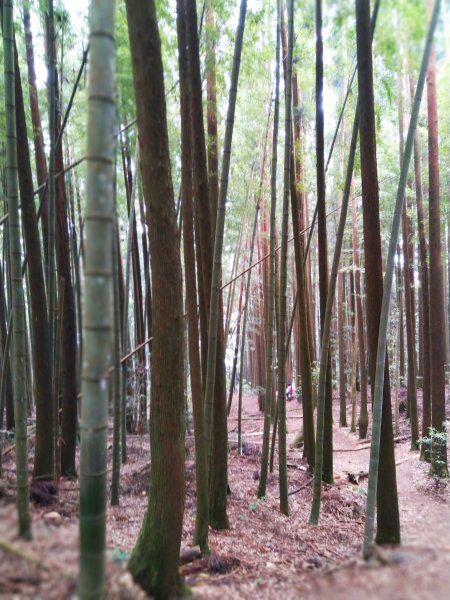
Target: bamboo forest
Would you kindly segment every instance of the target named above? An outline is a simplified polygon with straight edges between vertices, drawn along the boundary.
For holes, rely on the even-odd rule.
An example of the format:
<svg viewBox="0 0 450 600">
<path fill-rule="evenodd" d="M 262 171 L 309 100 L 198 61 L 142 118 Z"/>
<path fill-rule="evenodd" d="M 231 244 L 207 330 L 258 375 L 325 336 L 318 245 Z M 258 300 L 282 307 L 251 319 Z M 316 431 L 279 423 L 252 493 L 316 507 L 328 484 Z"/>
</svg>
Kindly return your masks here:
<svg viewBox="0 0 450 600">
<path fill-rule="evenodd" d="M 444 600 L 450 598 L 450 490 L 447 448 L 450 417 L 450 0 L 0 0 L 1 28 L 0 197 L 0 597 L 8 599 L 169 599 Z"/>
</svg>

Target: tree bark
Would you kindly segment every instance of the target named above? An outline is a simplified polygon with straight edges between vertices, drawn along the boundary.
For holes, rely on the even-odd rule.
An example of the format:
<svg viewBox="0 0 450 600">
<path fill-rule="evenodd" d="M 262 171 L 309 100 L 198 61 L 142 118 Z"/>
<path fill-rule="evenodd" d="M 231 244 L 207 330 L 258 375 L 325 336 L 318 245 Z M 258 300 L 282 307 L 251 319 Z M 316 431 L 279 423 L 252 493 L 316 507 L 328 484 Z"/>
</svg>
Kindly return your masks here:
<svg viewBox="0 0 450 600">
<path fill-rule="evenodd" d="M 23 230 L 27 255 L 27 266 L 31 305 L 32 348 L 33 368 L 35 385 L 36 426 L 35 456 L 33 478 L 37 480 L 52 480 L 54 476 L 54 425 L 52 398 L 50 352 L 47 307 L 43 268 L 42 267 L 41 248 L 34 201 L 32 172 L 31 167 L 23 95 L 17 53 L 15 48 L 15 80 L 17 137 L 20 142 L 17 149 L 19 184 L 21 199 Z"/>
<path fill-rule="evenodd" d="M 29 507 L 27 415 L 25 351 L 26 335 L 25 307 L 22 276 L 21 232 L 19 214 L 19 202 L 17 172 L 17 141 L 15 107 L 15 82 L 13 4 L 12 0 L 4 0 L 2 8 L 5 96 L 6 146 L 6 194 L 8 206 L 8 225 L 11 286 L 13 341 L 12 345 L 13 365 L 13 385 L 16 468 L 16 499 L 18 515 L 19 535 L 25 539 L 31 539 L 31 523 Z"/>
<path fill-rule="evenodd" d="M 126 0 L 136 102 L 139 139 L 141 145 L 142 183 L 149 216 L 149 246 L 152 264 L 153 336 L 153 352 L 151 372 L 151 402 L 150 423 L 151 470 L 148 508 L 139 537 L 131 555 L 129 568 L 137 582 L 150 594 L 160 598 L 174 597 L 181 592 L 182 586 L 178 570 L 178 561 L 181 539 L 184 504 L 184 365 L 183 357 L 184 337 L 181 266 L 169 153 L 161 47 L 154 0 Z"/>
<path fill-rule="evenodd" d="M 359 426 L 359 438 L 363 439 L 367 436 L 368 422 L 367 399 L 367 382 L 366 351 L 362 300 L 361 279 L 361 274 L 359 256 L 358 231 L 356 209 L 356 204 L 354 194 L 352 194 L 352 233 L 353 259 L 355 271 L 354 277 L 355 281 L 356 307 L 358 336 L 359 361 L 360 381 L 360 414 L 358 422 Z"/>
<path fill-rule="evenodd" d="M 325 166 L 324 155 L 324 119 L 323 96 L 323 50 L 322 27 L 322 0 L 316 0 L 316 158 L 317 192 L 318 252 L 319 274 L 320 316 L 321 337 L 322 337 L 328 292 L 328 280 L 329 276 L 326 213 Z M 324 426 L 323 471 L 323 481 L 327 483 L 333 483 L 332 405 L 332 389 L 331 352 L 328 356 L 325 403 Z"/>
<path fill-rule="evenodd" d="M 376 156 L 376 142 L 372 61 L 370 14 L 370 0 L 357 0 L 356 6 L 358 78 L 360 143 L 364 241 L 366 296 L 366 308 L 368 335 L 369 361 L 369 370 L 372 387 L 372 399 L 375 378 L 377 347 L 383 288 L 378 183 Z M 377 502 L 377 543 L 400 543 L 400 529 L 394 452 L 388 358 L 386 354 L 385 367 L 381 435 L 381 445 L 378 475 Z"/>
<path fill-rule="evenodd" d="M 203 405 L 203 396 L 199 347 L 199 335 L 197 309 L 197 292 L 195 268 L 194 218 L 192 175 L 192 138 L 190 114 L 190 101 L 185 21 L 184 16 L 183 0 L 177 0 L 177 26 L 180 80 L 180 93 L 182 181 L 183 239 L 186 296 L 185 301 L 187 316 L 189 364 L 194 425 L 196 468 L 196 487 L 197 493 L 196 516 L 194 543 L 199 545 L 203 553 L 209 553 L 208 540 L 209 516 L 208 491 L 208 477 Z"/>
<path fill-rule="evenodd" d="M 430 353 L 431 421 L 432 427 L 438 432 L 445 432 L 445 363 L 446 359 L 445 336 L 445 316 L 443 278 L 443 269 L 441 243 L 441 221 L 439 167 L 438 134 L 438 121 L 436 87 L 436 75 L 434 47 L 431 51 L 428 67 L 427 80 L 428 147 L 429 183 L 429 247 L 430 251 L 429 288 L 430 341 Z M 447 462 L 447 447 L 445 443 L 437 444 L 432 453 L 431 471 L 439 476 L 448 475 Z"/>
</svg>

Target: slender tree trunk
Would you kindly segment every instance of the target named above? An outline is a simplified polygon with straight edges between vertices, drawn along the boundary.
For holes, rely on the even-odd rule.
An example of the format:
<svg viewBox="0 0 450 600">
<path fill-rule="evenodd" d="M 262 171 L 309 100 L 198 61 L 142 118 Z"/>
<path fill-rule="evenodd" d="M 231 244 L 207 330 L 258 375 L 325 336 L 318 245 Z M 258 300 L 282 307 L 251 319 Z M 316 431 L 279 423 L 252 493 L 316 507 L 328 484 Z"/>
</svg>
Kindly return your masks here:
<svg viewBox="0 0 450 600">
<path fill-rule="evenodd" d="M 373 402 L 373 421 L 366 512 L 363 552 L 366 559 L 372 555 L 372 547 L 375 516 L 375 499 L 378 492 L 378 513 L 380 512 L 380 498 L 378 481 L 381 477 L 379 466 L 382 459 L 380 445 L 382 440 L 384 415 L 383 406 L 383 394 L 386 384 L 386 376 L 387 336 L 389 317 L 389 311 L 395 263 L 395 255 L 398 241 L 401 217 L 408 174 L 424 85 L 427 66 L 429 59 L 432 42 L 439 14 L 440 0 L 437 0 L 434 7 L 433 14 L 429 27 L 422 58 L 417 87 L 412 108 L 410 121 L 405 146 L 404 158 L 402 162 L 389 244 L 384 281 L 382 303 L 380 312 L 379 335 L 377 342 L 375 387 Z M 391 529 L 385 528 L 380 536 L 380 516 L 378 515 L 377 543 L 393 541 L 395 531 L 391 524 Z M 357 6 L 358 37 L 364 31 L 361 27 L 361 20 L 362 14 L 358 12 Z M 389 423 L 392 428 L 391 412 L 389 409 Z M 358 40 L 358 45 L 363 40 Z"/>
<path fill-rule="evenodd" d="M 403 262 L 404 268 L 405 309 L 407 336 L 408 380 L 408 404 L 411 427 L 411 445 L 412 449 L 416 449 L 417 441 L 419 436 L 418 425 L 417 406 L 416 383 L 416 363 L 415 340 L 414 301 L 411 286 L 411 281 L 413 274 L 413 267 L 410 262 L 412 257 L 410 252 L 411 238 L 411 233 L 410 220 L 407 214 L 408 204 L 409 204 L 407 196 L 404 203 L 402 215 Z M 399 147 L 400 163 L 402 163 L 404 155 L 404 110 L 402 77 L 401 72 L 398 76 L 398 105 L 399 127 Z"/>
<path fill-rule="evenodd" d="M 308 332 L 308 297 L 306 287 L 305 261 L 304 248 L 300 238 L 299 207 L 297 185 L 293 185 L 295 178 L 291 176 L 291 195 L 292 219 L 294 234 L 294 246 L 297 286 L 298 300 L 298 310 L 300 325 L 300 347 L 301 357 L 300 361 L 302 389 L 303 423 L 304 455 L 311 470 L 314 468 L 315 453 L 314 424 L 314 409 L 313 388 L 311 372 L 311 357 Z M 291 169 L 295 163 L 291 159 Z"/>
<path fill-rule="evenodd" d="M 14 36 L 13 19 L 13 0 L 4 0 L 2 13 L 5 90 L 6 150 L 6 178 L 7 186 L 9 246 L 11 273 L 13 343 L 13 379 L 16 470 L 16 497 L 19 525 L 19 535 L 26 539 L 31 539 L 31 528 L 29 508 L 27 416 L 25 348 L 25 306 L 22 280 L 21 237 L 17 173 L 17 145 L 15 95 Z"/>
<path fill-rule="evenodd" d="M 252 269 L 249 269 L 247 273 L 247 279 L 245 289 L 245 297 L 243 311 L 242 338 L 241 342 L 240 363 L 240 373 L 242 373 L 244 364 L 245 345 L 247 341 L 246 337 L 246 333 L 251 287 L 251 279 Z M 239 382 L 238 405 L 238 452 L 242 455 L 242 405 L 243 379 L 241 376 Z M 259 211 L 259 201 L 256 206 L 253 226 L 252 235 L 250 242 L 249 265 L 252 265 L 253 259 L 253 254 L 257 228 Z"/>
<path fill-rule="evenodd" d="M 206 69 L 207 131 L 208 136 L 207 143 L 207 154 L 210 204 L 211 210 L 213 232 L 215 229 L 215 223 L 219 190 L 218 138 L 217 115 L 216 55 L 215 49 L 216 41 L 216 33 L 214 13 L 211 0 L 208 0 L 205 4 L 206 48 L 205 65 Z"/>
<path fill-rule="evenodd" d="M 211 293 L 209 307 L 207 367 L 205 390 L 205 418 L 207 441 L 210 452 L 210 521 L 211 525 L 222 529 L 229 526 L 226 514 L 227 486 L 226 460 L 227 448 L 227 431 L 225 398 L 221 399 L 225 386 L 225 375 L 223 345 L 223 336 L 220 286 L 222 254 L 225 219 L 225 212 L 231 156 L 231 150 L 238 82 L 247 4 L 246 0 L 242 0 L 237 28 L 225 132 L 216 225 L 211 280 Z"/>
<path fill-rule="evenodd" d="M 323 97 L 323 51 L 322 28 L 322 0 L 316 0 L 316 158 L 318 222 L 318 252 L 319 274 L 321 338 L 322 339 L 328 290 L 328 253 L 327 242 L 325 172 L 324 151 L 324 120 Z M 328 353 L 325 407 L 323 463 L 323 482 L 333 483 L 332 422 L 332 391 L 331 352 Z"/>
<path fill-rule="evenodd" d="M 272 143 L 271 178 L 271 200 L 269 241 L 270 245 L 269 264 L 269 273 L 266 320 L 266 364 L 264 410 L 264 430 L 261 457 L 261 467 L 260 480 L 258 488 L 258 498 L 264 497 L 266 493 L 267 477 L 269 457 L 270 426 L 273 383 L 273 355 L 274 333 L 275 293 L 275 231 L 276 225 L 277 169 L 278 155 L 277 150 L 279 122 L 279 94 L 280 72 L 280 29 L 281 25 L 280 10 L 280 0 L 277 0 L 276 51 L 274 111 Z"/>
<path fill-rule="evenodd" d="M 180 82 L 180 97 L 182 160 L 182 194 L 184 267 L 185 266 L 186 309 L 187 315 L 189 364 L 194 424 L 196 467 L 196 484 L 197 498 L 194 543 L 199 545 L 202 553 L 209 553 L 208 543 L 209 510 L 208 497 L 208 478 L 203 406 L 203 392 L 202 388 L 197 309 L 197 291 L 195 269 L 194 220 L 192 177 L 192 159 L 191 155 L 192 143 L 190 108 L 188 57 L 186 50 L 186 31 L 184 18 L 183 0 L 177 0 L 177 24 Z"/>
<path fill-rule="evenodd" d="M 14 426 L 14 414 L 13 393 L 11 371 L 11 364 L 7 329 L 9 319 L 6 305 L 5 290 L 5 282 L 3 274 L 3 269 L 0 264 L 0 337 L 2 349 L 1 354 L 1 375 L 0 398 L 0 429 L 3 429 L 4 411 L 6 407 L 6 430 L 12 430 Z"/>
<path fill-rule="evenodd" d="M 289 514 L 288 499 L 288 490 L 286 456 L 286 405 L 285 390 L 286 336 L 286 323 L 287 251 L 289 204 L 291 177 L 290 171 L 291 167 L 292 121 L 291 115 L 292 105 L 292 72 L 294 25 L 294 11 L 293 0 L 288 0 L 287 7 L 288 38 L 285 74 L 285 130 L 283 195 L 282 214 L 281 241 L 278 296 L 279 310 L 277 327 L 278 373 L 278 396 L 277 400 L 278 416 L 279 478 L 280 502 L 280 511 L 285 514 Z"/>
<path fill-rule="evenodd" d="M 48 206 L 45 200 L 47 192 L 47 165 L 45 153 L 45 148 L 36 81 L 33 41 L 30 22 L 29 0 L 24 0 L 23 5 L 23 18 L 24 26 L 27 64 L 30 106 L 35 154 L 36 170 L 38 187 L 41 188 L 39 196 L 42 209 L 43 246 L 44 250 L 45 266 L 48 270 Z"/>
<path fill-rule="evenodd" d="M 134 310 L 135 340 L 136 347 L 142 345 L 145 340 L 143 310 L 143 299 L 141 270 L 139 253 L 137 231 L 137 220 L 138 214 L 135 206 L 137 191 L 137 174 L 140 167 L 139 160 L 135 165 L 136 172 L 135 181 L 135 193 L 132 193 L 132 186 L 131 182 L 133 178 L 131 166 L 131 160 L 129 148 L 128 137 L 125 136 L 124 150 L 125 154 L 126 175 L 128 182 L 127 202 L 129 218 L 133 210 L 134 216 L 131 231 L 131 262 L 132 266 L 134 301 L 133 306 Z M 138 432 L 144 434 L 147 425 L 146 406 L 146 397 L 145 348 L 144 346 L 136 353 L 135 372 L 135 391 L 137 400 Z"/>
<path fill-rule="evenodd" d="M 47 294 L 50 349 L 50 363 L 52 371 L 53 403 L 57 407 L 58 398 L 55 392 L 55 382 L 57 378 L 54 368 L 55 364 L 56 324 L 57 283 L 56 276 L 56 247 L 57 243 L 56 224 L 56 182 L 55 173 L 57 172 L 55 151 L 56 137 L 56 86 L 57 82 L 55 37 L 54 24 L 54 0 L 48 0 L 48 12 L 46 16 L 46 31 L 47 65 L 48 73 L 47 78 L 49 137 L 48 194 L 47 216 L 48 220 L 48 237 L 46 241 L 48 246 Z"/>
<path fill-rule="evenodd" d="M 349 351 L 351 363 L 351 374 L 350 378 L 351 390 L 351 417 L 350 432 L 356 432 L 356 376 L 357 354 L 356 318 L 355 284 L 354 283 L 354 271 L 349 272 L 350 286 L 350 310 L 351 314 L 349 319 L 350 323 L 350 351 Z"/>
<path fill-rule="evenodd" d="M 429 246 L 430 250 L 429 293 L 430 335 L 431 340 L 430 349 L 431 423 L 433 428 L 439 432 L 445 432 L 445 363 L 446 359 L 445 336 L 445 318 L 441 237 L 440 183 L 439 178 L 438 125 L 436 86 L 436 72 L 434 48 L 432 48 L 428 65 L 427 82 L 428 140 L 429 201 Z M 432 453 L 431 464 L 432 472 L 439 476 L 448 475 L 447 462 L 447 448 L 445 443 L 437 444 Z M 427 3 L 431 7 L 431 1 Z"/>
<path fill-rule="evenodd" d="M 68 206 L 64 175 L 56 178 L 56 216 L 57 220 L 56 255 L 59 277 L 63 280 L 64 292 L 62 311 L 64 326 L 61 333 L 61 392 L 62 396 L 61 405 L 62 410 L 61 421 L 61 474 L 71 477 L 76 475 L 75 455 L 76 447 L 77 409 L 77 367 L 76 310 L 71 268 L 67 212 Z M 55 166 L 58 173 L 64 170 L 62 144 L 57 145 L 55 159 Z M 61 126 L 60 119 L 57 118 L 56 127 L 57 136 Z"/>
<path fill-rule="evenodd" d="M 354 194 L 352 192 L 352 231 L 353 253 L 353 259 L 355 271 L 355 284 L 356 304 L 358 337 L 359 360 L 360 370 L 360 416 L 358 421 L 359 427 L 359 435 L 360 439 L 364 439 L 367 435 L 368 423 L 367 398 L 367 375 L 364 328 L 361 282 L 361 274 L 359 256 L 358 231 L 357 225 L 356 204 Z"/>
<path fill-rule="evenodd" d="M 301 151 L 302 144 L 301 131 L 301 123 L 298 111 L 294 109 L 294 143 L 292 148 L 291 169 L 291 192 L 292 224 L 294 235 L 294 248 L 298 301 L 298 313 L 300 325 L 300 366 L 302 386 L 303 425 L 304 455 L 311 470 L 314 468 L 315 453 L 314 424 L 314 398 L 311 372 L 312 360 L 312 329 L 307 308 L 311 306 L 311 295 L 307 292 L 310 287 L 309 269 L 310 263 L 309 258 L 306 254 L 303 233 L 306 229 L 306 217 L 307 211 L 306 196 L 304 192 L 303 169 Z M 296 73 L 293 67 L 292 94 L 294 108 L 299 105 L 298 82 Z M 286 41 L 283 39 L 283 54 L 286 54 Z M 285 32 L 283 27 L 282 33 L 285 39 Z M 299 432 L 299 436 L 303 433 Z"/>
<path fill-rule="evenodd" d="M 339 386 L 340 410 L 339 423 L 340 427 L 347 427 L 346 404 L 345 364 L 344 331 L 344 315 L 343 311 L 344 301 L 344 293 L 343 276 L 342 271 L 339 271 L 338 276 L 337 305 L 337 326 L 338 330 L 337 334 L 338 340 L 339 370 Z"/>
<path fill-rule="evenodd" d="M 244 279 L 242 276 L 241 279 L 240 290 L 239 297 L 237 315 L 237 319 L 235 335 L 235 344 L 233 358 L 232 368 L 230 380 L 230 385 L 227 406 L 227 413 L 229 416 L 231 409 L 233 396 L 235 387 L 237 368 L 237 363 L 239 351 L 240 337 L 241 325 L 242 311 L 243 297 L 244 283 Z"/>
<path fill-rule="evenodd" d="M 114 335 L 113 355 L 114 365 L 114 370 L 112 376 L 113 420 L 113 445 L 112 468 L 111 495 L 111 506 L 119 506 L 120 488 L 120 463 L 121 427 L 123 422 L 122 415 L 121 374 L 121 323 L 119 271 L 119 264 L 120 256 L 118 240 L 117 193 L 117 184 L 115 176 L 114 181 L 114 225 L 112 245 L 113 275 L 113 305 L 114 315 L 113 319 Z"/>
<path fill-rule="evenodd" d="M 36 426 L 35 457 L 33 475 L 34 479 L 52 480 L 54 476 L 54 432 L 49 337 L 45 286 L 41 255 L 41 248 L 34 201 L 32 172 L 31 167 L 23 95 L 17 55 L 15 50 L 15 84 L 17 137 L 20 142 L 17 149 L 19 184 L 21 200 L 23 228 L 26 250 L 31 306 L 31 313 L 33 370 L 35 381 Z"/>
</svg>

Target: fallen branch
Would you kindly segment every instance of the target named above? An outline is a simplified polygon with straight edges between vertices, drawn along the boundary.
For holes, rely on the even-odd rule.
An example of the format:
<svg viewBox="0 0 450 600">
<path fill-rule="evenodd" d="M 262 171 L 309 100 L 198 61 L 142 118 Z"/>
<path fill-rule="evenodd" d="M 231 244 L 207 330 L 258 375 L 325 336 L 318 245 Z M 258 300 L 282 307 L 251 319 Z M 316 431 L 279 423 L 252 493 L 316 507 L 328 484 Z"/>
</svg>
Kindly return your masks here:
<svg viewBox="0 0 450 600">
<path fill-rule="evenodd" d="M 395 443 L 406 440 L 411 439 L 411 434 L 408 434 L 406 435 L 394 437 L 394 443 Z"/>
<path fill-rule="evenodd" d="M 348 478 L 351 483 L 358 484 L 360 479 L 367 478 L 369 474 L 368 472 L 362 471 L 358 473 L 347 472 Z M 410 457 L 407 457 L 400 460 L 395 463 L 395 466 L 398 466 L 403 463 L 409 460 Z"/>
<path fill-rule="evenodd" d="M 313 480 L 313 478 L 310 478 L 308 481 L 303 484 L 298 488 L 292 491 L 288 492 L 288 496 L 294 495 L 311 484 Z"/>
<path fill-rule="evenodd" d="M 335 448 L 333 452 L 337 453 L 340 452 L 354 452 L 363 450 L 370 449 L 370 444 L 368 445 L 355 448 L 350 448 L 336 449 Z"/>
<path fill-rule="evenodd" d="M 5 540 L 0 539 L 0 550 L 4 551 L 30 563 L 49 572 L 50 568 L 42 563 L 41 559 L 24 551 L 16 546 Z"/>
<path fill-rule="evenodd" d="M 14 448 L 15 447 L 13 443 L 12 445 L 9 446 L 9 447 L 2 451 L 2 456 L 5 456 L 11 452 Z"/>
</svg>

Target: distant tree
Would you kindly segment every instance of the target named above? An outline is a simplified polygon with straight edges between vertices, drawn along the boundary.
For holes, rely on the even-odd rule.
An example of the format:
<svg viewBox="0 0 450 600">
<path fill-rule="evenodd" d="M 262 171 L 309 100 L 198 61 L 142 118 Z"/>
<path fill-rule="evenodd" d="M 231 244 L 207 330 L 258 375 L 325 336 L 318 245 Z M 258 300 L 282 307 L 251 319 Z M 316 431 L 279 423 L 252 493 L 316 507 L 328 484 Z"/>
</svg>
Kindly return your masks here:
<svg viewBox="0 0 450 600">
<path fill-rule="evenodd" d="M 211 219 L 215 229 L 213 259 L 212 263 L 208 329 L 208 347 L 205 386 L 205 421 L 207 440 L 208 461 L 210 469 L 210 525 L 223 530 L 229 526 L 226 512 L 227 496 L 227 440 L 226 401 L 222 396 L 225 386 L 224 375 L 223 332 L 220 283 L 222 271 L 222 257 L 225 223 L 225 217 L 231 159 L 231 153 L 237 93 L 247 6 L 246 0 L 241 0 L 235 42 L 226 121 L 216 218 Z"/>
<path fill-rule="evenodd" d="M 276 50 L 274 109 L 272 147 L 271 174 L 270 233 L 269 273 L 266 324 L 266 379 L 264 405 L 264 428 L 260 480 L 258 490 L 258 498 L 264 497 L 266 493 L 268 467 L 272 393 L 273 381 L 273 359 L 275 300 L 275 245 L 277 182 L 277 170 L 278 154 L 277 150 L 279 122 L 279 94 L 280 72 L 280 29 L 281 25 L 280 10 L 280 0 L 277 0 Z"/>
</svg>

